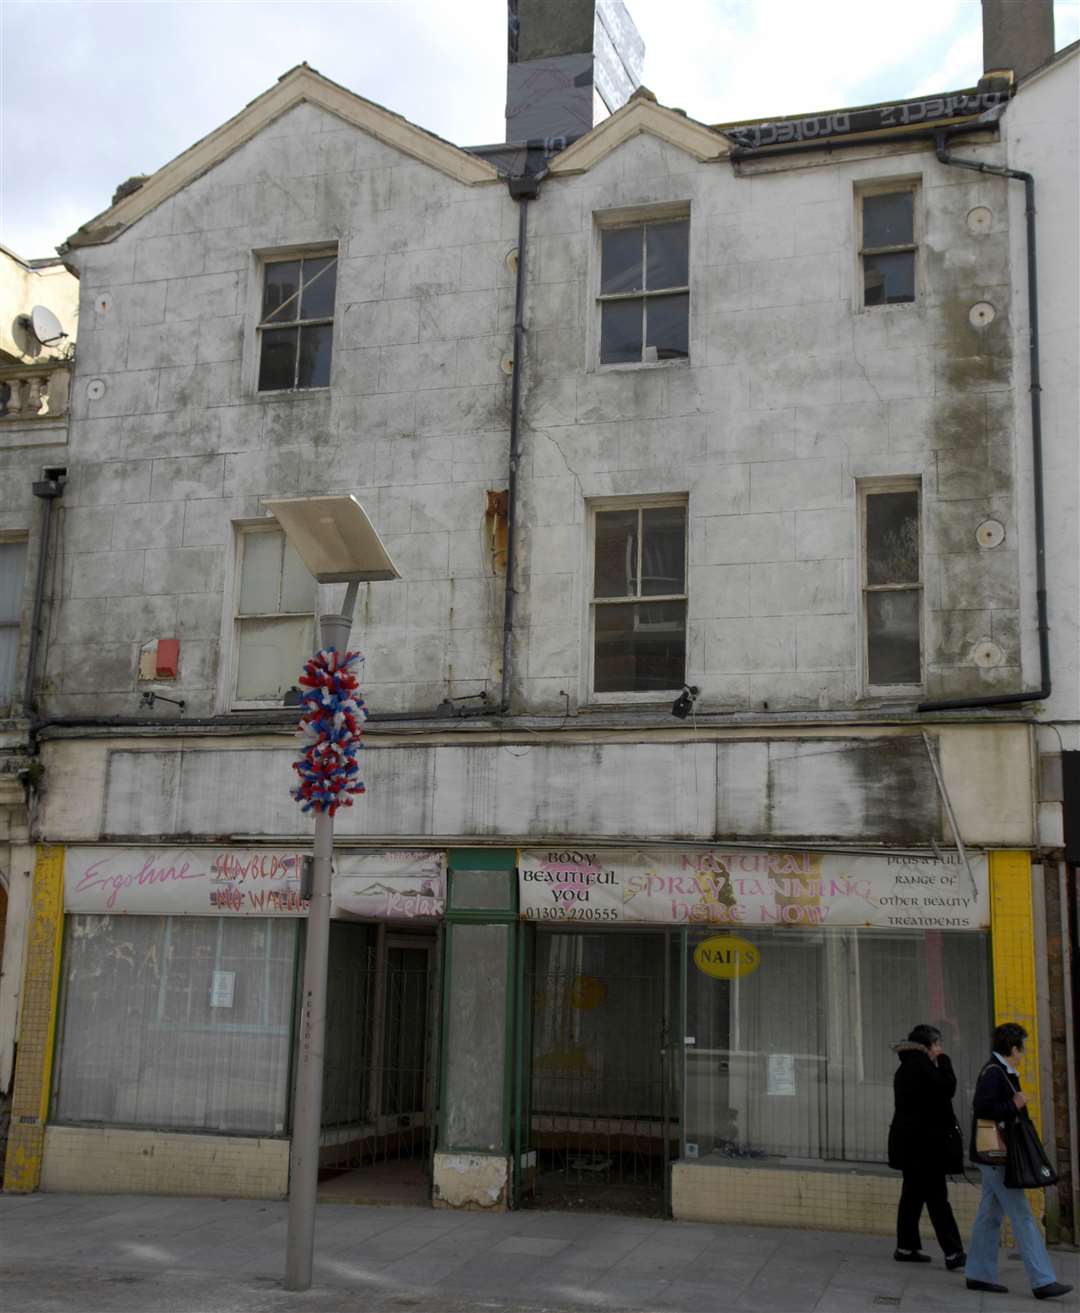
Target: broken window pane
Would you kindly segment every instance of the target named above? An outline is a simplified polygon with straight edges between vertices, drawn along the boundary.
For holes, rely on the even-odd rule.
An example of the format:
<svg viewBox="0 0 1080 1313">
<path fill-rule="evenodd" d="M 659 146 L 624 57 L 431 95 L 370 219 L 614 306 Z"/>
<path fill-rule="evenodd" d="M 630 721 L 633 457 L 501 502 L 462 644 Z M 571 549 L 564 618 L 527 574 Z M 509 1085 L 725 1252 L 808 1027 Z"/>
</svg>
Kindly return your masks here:
<svg viewBox="0 0 1080 1313">
<path fill-rule="evenodd" d="M 325 387 L 329 385 L 332 350 L 332 324 L 304 326 L 300 330 L 300 353 L 297 386 L 302 388 L 311 387 Z"/>
<path fill-rule="evenodd" d="M 649 298 L 646 305 L 647 329 L 646 346 L 655 349 L 657 360 L 684 358 L 688 357 L 688 327 L 689 293 L 681 293 L 676 295 Z"/>
<path fill-rule="evenodd" d="M 601 363 L 615 363 L 640 362 L 642 358 L 642 301 L 637 299 L 602 303 L 601 322 Z"/>
<path fill-rule="evenodd" d="M 920 577 L 919 564 L 918 492 L 906 491 L 877 493 L 866 497 L 866 530 L 867 584 L 874 585 L 918 583 Z"/>
<path fill-rule="evenodd" d="M 688 286 L 688 264 L 689 220 L 683 219 L 674 222 L 659 224 L 651 224 L 646 227 L 646 256 L 647 270 L 646 287 L 650 290 Z"/>
<path fill-rule="evenodd" d="M 671 692 L 682 687 L 685 676 L 686 601 L 600 605 L 596 606 L 594 678 L 596 692 Z"/>
<path fill-rule="evenodd" d="M 303 260 L 303 287 L 300 318 L 307 319 L 332 318 L 336 284 L 336 257 L 329 256 Z"/>
<path fill-rule="evenodd" d="M 863 257 L 864 277 L 864 304 L 868 306 L 914 302 L 915 298 L 915 253 L 912 251 L 881 255 L 867 255 Z"/>
<path fill-rule="evenodd" d="M 679 594 L 685 592 L 685 571 L 686 511 L 684 506 L 648 508 L 643 511 L 641 586 L 640 591 L 643 596 Z"/>
<path fill-rule="evenodd" d="M 642 230 L 639 226 L 632 228 L 608 229 L 601 233 L 602 254 L 601 277 L 601 294 L 625 293 L 642 290 Z"/>
<path fill-rule="evenodd" d="M 299 317 L 299 298 L 300 262 L 294 260 L 266 264 L 262 318 L 263 322 L 270 320 L 280 323 L 294 320 Z"/>
<path fill-rule="evenodd" d="M 920 653 L 920 590 L 909 590 L 873 592 L 866 593 L 868 681 L 871 686 L 918 685 L 922 683 Z"/>
<path fill-rule="evenodd" d="M 892 193 L 877 195 L 868 195 L 863 198 L 863 249 L 909 244 L 914 241 L 913 228 L 913 207 L 914 193 L 909 189 Z"/>
<path fill-rule="evenodd" d="M 313 650 L 314 636 L 314 623 L 311 617 L 279 618 L 246 620 L 240 623 L 236 696 L 239 701 L 267 701 L 280 703 L 286 690 L 294 686 Z"/>
<path fill-rule="evenodd" d="M 297 336 L 298 330 L 294 328 L 263 330 L 261 334 L 261 348 L 258 390 L 269 391 L 293 388 L 295 380 Z"/>
<path fill-rule="evenodd" d="M 636 509 L 596 513 L 594 584 L 594 597 L 616 597 L 636 595 L 638 513 Z"/>
</svg>

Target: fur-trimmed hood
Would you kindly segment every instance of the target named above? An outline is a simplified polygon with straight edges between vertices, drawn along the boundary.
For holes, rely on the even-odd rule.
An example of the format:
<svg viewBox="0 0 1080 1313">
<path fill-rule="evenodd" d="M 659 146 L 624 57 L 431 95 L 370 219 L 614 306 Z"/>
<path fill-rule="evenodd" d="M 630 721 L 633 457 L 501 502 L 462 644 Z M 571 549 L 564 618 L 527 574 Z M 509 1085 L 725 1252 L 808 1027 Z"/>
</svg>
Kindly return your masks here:
<svg viewBox="0 0 1080 1313">
<path fill-rule="evenodd" d="M 894 1044 L 892 1047 L 894 1052 L 901 1056 L 907 1053 L 918 1052 L 930 1057 L 930 1050 L 927 1046 L 914 1042 L 905 1040 Z"/>
</svg>

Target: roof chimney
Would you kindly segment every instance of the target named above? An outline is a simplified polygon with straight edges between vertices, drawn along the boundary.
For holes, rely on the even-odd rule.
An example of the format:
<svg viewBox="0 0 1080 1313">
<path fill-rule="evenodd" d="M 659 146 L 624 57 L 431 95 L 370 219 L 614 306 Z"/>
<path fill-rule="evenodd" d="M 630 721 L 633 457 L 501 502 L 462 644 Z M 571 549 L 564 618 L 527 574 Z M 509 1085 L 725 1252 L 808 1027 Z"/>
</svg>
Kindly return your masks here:
<svg viewBox="0 0 1080 1313">
<path fill-rule="evenodd" d="M 982 0 L 983 62 L 985 72 L 1012 69 L 1018 81 L 1047 62 L 1054 54 L 1053 0 Z"/>
<path fill-rule="evenodd" d="M 511 143 L 542 142 L 556 150 L 564 147 L 625 104 L 642 79 L 645 46 L 622 0 L 508 0 L 508 58 L 506 140 Z"/>
</svg>

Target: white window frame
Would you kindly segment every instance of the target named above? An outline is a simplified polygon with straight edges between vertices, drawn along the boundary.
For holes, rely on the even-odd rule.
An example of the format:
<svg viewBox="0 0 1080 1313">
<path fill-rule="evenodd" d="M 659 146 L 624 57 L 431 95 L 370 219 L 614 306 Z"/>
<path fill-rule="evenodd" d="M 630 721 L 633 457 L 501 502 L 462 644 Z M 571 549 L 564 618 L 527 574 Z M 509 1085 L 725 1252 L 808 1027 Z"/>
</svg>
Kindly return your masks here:
<svg viewBox="0 0 1080 1313">
<path fill-rule="evenodd" d="M 24 560 L 22 584 L 19 590 L 20 605 L 17 617 L 13 622 L 0 622 L 0 628 L 13 629 L 16 634 L 16 647 L 13 665 L 13 681 L 10 698 L 5 700 L 3 690 L 0 688 L 0 716 L 9 718 L 14 714 L 20 698 L 20 679 L 25 677 L 23 666 L 24 654 L 22 650 L 22 641 L 25 617 L 28 568 L 30 561 L 29 534 L 23 532 L 0 532 L 0 546 L 21 544 L 27 549 Z"/>
<path fill-rule="evenodd" d="M 856 308 L 857 313 L 909 312 L 924 302 L 924 225 L 922 209 L 922 180 L 920 176 L 905 176 L 861 182 L 855 185 L 855 214 Z M 913 242 L 895 246 L 863 248 L 864 201 L 866 197 L 890 194 L 909 191 L 912 195 Z M 865 304 L 864 256 L 908 252 L 914 252 L 913 282 L 914 298 L 911 302 L 871 305 Z"/>
<path fill-rule="evenodd" d="M 910 700 L 925 693 L 926 673 L 926 604 L 925 600 L 926 508 L 922 480 L 919 476 L 859 479 L 857 485 L 859 526 L 858 573 L 858 629 L 860 652 L 859 669 L 862 696 L 870 699 L 890 698 Z M 916 591 L 919 598 L 918 630 L 920 661 L 920 678 L 918 684 L 871 684 L 869 676 L 869 631 L 866 600 L 869 592 Z M 917 583 L 900 585 L 871 585 L 867 583 L 868 562 L 867 539 L 867 498 L 875 495 L 896 492 L 915 492 L 917 499 L 917 521 L 919 533 L 918 558 L 919 574 Z"/>
<path fill-rule="evenodd" d="M 268 516 L 257 520 L 233 521 L 233 557 L 231 570 L 227 573 L 224 594 L 223 634 L 227 636 L 228 651 L 219 665 L 221 671 L 218 694 L 218 707 L 227 712 L 274 708 L 281 709 L 282 702 L 274 700 L 246 700 L 236 697 L 241 624 L 243 620 L 293 616 L 297 617 L 306 616 L 308 612 L 274 612 L 261 617 L 251 616 L 241 617 L 238 612 L 244 552 L 244 539 L 258 533 L 275 533 L 285 537 L 277 522 Z M 315 604 L 310 614 L 312 619 L 313 647 L 318 638 L 319 585 L 315 584 L 313 592 Z M 299 668 L 296 672 L 297 679 L 302 672 Z"/>
<path fill-rule="evenodd" d="M 602 236 L 605 231 L 685 220 L 689 221 L 687 258 L 688 272 L 692 282 L 693 258 L 693 226 L 690 204 L 685 201 L 593 212 L 593 218 L 589 276 L 590 302 L 587 336 L 587 371 L 592 372 L 611 372 L 689 367 L 693 361 L 694 339 L 693 325 L 695 301 L 690 285 L 604 296 L 600 291 L 602 267 Z M 605 301 L 643 299 L 686 292 L 689 298 L 687 327 L 688 353 L 685 358 L 662 360 L 647 360 L 644 355 L 646 349 L 643 340 L 643 358 L 639 361 L 603 363 L 601 359 L 601 327 L 602 307 Z"/>
<path fill-rule="evenodd" d="M 584 589 L 588 611 L 587 623 L 584 627 L 585 651 L 582 666 L 585 676 L 581 696 L 581 703 L 597 705 L 630 704 L 668 704 L 685 686 L 690 657 L 689 630 L 690 626 L 689 563 L 690 512 L 688 494 L 676 493 L 596 499 L 587 502 L 587 553 Z M 683 681 L 669 690 L 595 692 L 595 621 L 597 605 L 665 602 L 683 601 L 686 607 L 685 654 Z M 678 506 L 686 512 L 684 540 L 684 593 L 631 598 L 597 599 L 593 594 L 595 574 L 596 518 L 598 513 L 631 510 L 645 510 Z M 639 578 L 642 536 L 639 532 Z"/>
<path fill-rule="evenodd" d="M 252 253 L 247 302 L 244 367 L 245 393 L 256 398 L 279 399 L 327 396 L 333 384 L 340 333 L 340 296 L 336 287 L 333 314 L 328 318 L 282 323 L 279 327 L 287 327 L 330 323 L 332 331 L 332 352 L 330 382 L 326 386 L 260 390 L 258 384 L 261 359 L 262 323 L 262 306 L 267 265 L 286 261 L 310 259 L 332 256 L 337 259 L 336 277 L 340 280 L 341 270 L 340 250 L 336 242 L 307 245 L 260 249 Z"/>
</svg>

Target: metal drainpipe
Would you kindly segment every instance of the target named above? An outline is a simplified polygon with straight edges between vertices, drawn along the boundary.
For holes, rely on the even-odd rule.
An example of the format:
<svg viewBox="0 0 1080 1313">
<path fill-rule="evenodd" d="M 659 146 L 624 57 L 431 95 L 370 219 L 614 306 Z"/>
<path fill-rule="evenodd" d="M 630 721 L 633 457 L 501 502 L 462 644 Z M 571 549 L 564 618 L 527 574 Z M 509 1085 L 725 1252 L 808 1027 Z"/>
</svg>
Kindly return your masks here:
<svg viewBox="0 0 1080 1313">
<path fill-rule="evenodd" d="M 510 443 L 507 496 L 507 531 L 501 691 L 497 714 L 506 714 L 510 711 L 515 601 L 515 560 L 517 488 L 520 453 L 520 420 L 521 374 L 523 364 L 525 336 L 524 319 L 528 223 L 528 203 L 538 197 L 541 174 L 525 174 L 508 178 L 510 196 L 519 203 L 519 214 L 510 410 Z"/>
<path fill-rule="evenodd" d="M 33 687 L 36 668 L 46 569 L 48 559 L 53 501 L 62 497 L 65 479 L 53 478 L 33 482 L 32 487 L 33 495 L 43 501 L 43 509 L 34 597 L 32 607 L 27 664 L 22 706 L 23 714 L 28 717 L 32 716 Z"/>
<path fill-rule="evenodd" d="M 916 709 L 920 712 L 1003 706 L 1048 699 L 1051 692 L 1051 680 L 1046 575 L 1039 335 L 1037 280 L 1035 181 L 1031 173 L 1000 166 L 960 159 L 949 155 L 946 145 L 950 131 L 944 128 L 935 134 L 936 156 L 945 165 L 1021 181 L 1025 189 L 1025 203 L 1030 342 L 1030 405 L 1032 440 L 1032 468 L 1034 503 L 1034 526 L 1036 545 L 1036 594 L 1041 683 L 1037 689 L 1017 693 L 921 702 Z"/>
</svg>

